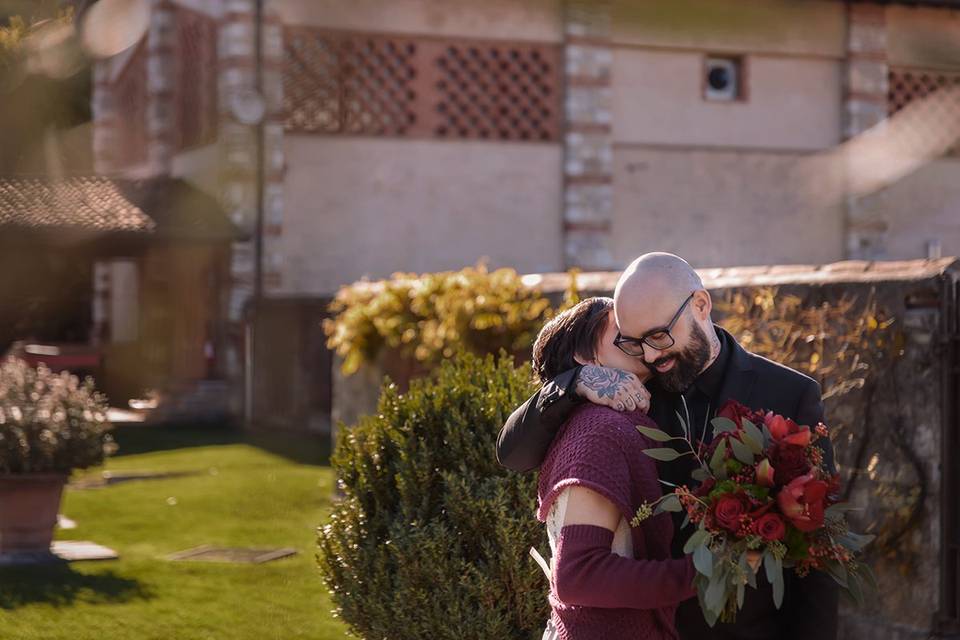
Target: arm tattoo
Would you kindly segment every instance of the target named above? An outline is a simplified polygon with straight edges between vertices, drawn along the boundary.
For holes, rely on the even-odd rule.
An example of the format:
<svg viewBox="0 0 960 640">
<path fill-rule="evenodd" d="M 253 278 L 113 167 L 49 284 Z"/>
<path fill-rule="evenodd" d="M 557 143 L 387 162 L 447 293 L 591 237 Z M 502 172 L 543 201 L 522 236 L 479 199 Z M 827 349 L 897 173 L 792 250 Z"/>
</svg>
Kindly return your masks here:
<svg viewBox="0 0 960 640">
<path fill-rule="evenodd" d="M 630 374 L 619 369 L 603 367 L 591 365 L 587 365 L 582 368 L 579 375 L 579 381 L 587 388 L 596 392 L 599 397 L 607 397 L 612 398 L 622 389 L 625 382 L 629 380 Z"/>
</svg>

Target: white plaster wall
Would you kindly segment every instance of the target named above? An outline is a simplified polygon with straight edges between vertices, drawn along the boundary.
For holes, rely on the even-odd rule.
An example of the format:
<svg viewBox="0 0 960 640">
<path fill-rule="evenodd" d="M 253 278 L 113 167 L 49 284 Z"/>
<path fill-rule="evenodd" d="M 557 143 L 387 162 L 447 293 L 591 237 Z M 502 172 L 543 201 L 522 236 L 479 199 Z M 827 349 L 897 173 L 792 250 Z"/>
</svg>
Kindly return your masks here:
<svg viewBox="0 0 960 640">
<path fill-rule="evenodd" d="M 889 226 L 885 241 L 886 247 L 884 258 L 900 260 L 927 257 L 926 242 L 938 238 L 941 243 L 943 256 L 960 256 L 960 159 L 948 159 L 934 161 L 865 201 L 868 218 L 886 221 Z"/>
<path fill-rule="evenodd" d="M 330 294 L 342 285 L 364 277 L 382 278 L 398 271 L 422 272 L 462 268 L 487 257 L 491 267 L 510 266 L 524 273 L 562 269 L 561 210 L 561 147 L 556 144 L 525 144 L 317 137 L 287 134 L 284 141 L 288 166 L 285 182 L 284 232 L 280 241 L 285 294 Z"/>
<path fill-rule="evenodd" d="M 760 52 L 799 55 L 826 56 L 840 58 L 844 55 L 845 39 L 845 3 L 823 0 L 615 0 L 613 18 L 613 34 L 615 43 L 706 50 L 717 52 L 756 53 Z"/>
<path fill-rule="evenodd" d="M 561 0 L 274 0 L 272 4 L 285 24 L 319 26 L 336 29 L 399 33 L 426 34 L 443 37 L 453 36 L 557 42 L 561 39 L 562 27 Z"/>
<path fill-rule="evenodd" d="M 948 9 L 889 6 L 886 11 L 888 60 L 891 65 L 925 68 L 940 68 L 957 69 L 960 65 L 960 12 Z"/>
<path fill-rule="evenodd" d="M 800 161 L 805 157 L 799 154 L 638 148 L 615 148 L 613 250 L 615 261 L 624 264 L 646 251 L 669 251 L 683 256 L 697 267 L 779 264 L 819 264 L 844 259 L 844 216 L 842 204 L 816 204 L 820 191 L 837 185 L 813 184 L 801 177 Z M 832 178 L 824 175 L 824 183 Z"/>
<path fill-rule="evenodd" d="M 828 148 L 840 142 L 842 122 L 841 65 L 838 61 L 822 58 L 747 56 L 745 63 L 747 95 L 745 100 L 733 102 L 712 102 L 702 99 L 705 53 L 619 48 L 615 51 L 613 73 L 613 133 L 616 142 L 703 146 L 726 146 L 777 149 L 815 150 Z"/>
</svg>

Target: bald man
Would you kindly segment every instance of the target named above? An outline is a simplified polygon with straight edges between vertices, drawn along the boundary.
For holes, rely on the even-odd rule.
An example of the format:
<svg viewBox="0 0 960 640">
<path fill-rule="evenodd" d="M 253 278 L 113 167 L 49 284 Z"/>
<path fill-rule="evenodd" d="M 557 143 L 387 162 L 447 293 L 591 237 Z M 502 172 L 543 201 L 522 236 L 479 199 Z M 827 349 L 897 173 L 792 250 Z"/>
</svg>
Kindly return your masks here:
<svg viewBox="0 0 960 640">
<path fill-rule="evenodd" d="M 642 359 L 653 374 L 649 393 L 632 373 L 588 365 L 569 370 L 545 385 L 510 416 L 499 434 L 496 454 L 501 464 L 516 471 L 526 471 L 539 467 L 557 431 L 580 402 L 589 401 L 621 410 L 646 409 L 661 428 L 673 435 L 683 435 L 677 414 L 684 416 L 697 438 L 709 442 L 713 436 L 710 420 L 722 404 L 732 398 L 750 407 L 767 409 L 813 427 L 824 419 L 819 383 L 805 375 L 744 350 L 730 334 L 712 322 L 712 300 L 695 270 L 684 259 L 668 253 L 649 253 L 638 258 L 622 273 L 615 290 L 615 315 L 619 330 L 615 343 L 626 354 Z M 835 639 L 837 631 L 838 588 L 831 578 L 817 571 L 802 579 L 788 570 L 783 608 L 775 609 L 770 586 L 760 571 L 757 590 L 750 589 L 734 624 L 719 623 L 712 629 L 706 623 L 695 598 L 680 605 L 675 619 L 682 640 L 718 639 L 725 640 Z M 690 476 L 696 463 L 686 456 L 671 462 L 658 464 L 661 479 L 676 484 L 697 484 Z M 693 529 L 682 529 L 677 516 L 673 552 L 678 558 Z M 827 468 L 834 470 L 833 447 L 821 441 Z"/>
</svg>

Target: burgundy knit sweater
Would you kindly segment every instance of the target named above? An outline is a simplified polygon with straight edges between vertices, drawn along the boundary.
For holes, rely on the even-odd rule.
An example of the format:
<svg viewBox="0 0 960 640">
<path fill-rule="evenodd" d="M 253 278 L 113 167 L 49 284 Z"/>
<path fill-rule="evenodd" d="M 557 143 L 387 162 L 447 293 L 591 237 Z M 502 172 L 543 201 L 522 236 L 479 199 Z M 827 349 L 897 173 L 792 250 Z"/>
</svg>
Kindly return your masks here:
<svg viewBox="0 0 960 640">
<path fill-rule="evenodd" d="M 631 529 L 634 558 L 625 558 L 612 553 L 613 532 L 600 526 L 584 525 L 563 526 L 560 534 L 551 584 L 552 618 L 562 640 L 653 640 L 678 638 L 674 623 L 676 604 L 695 595 L 692 585 L 695 572 L 690 558 L 670 559 L 670 548 L 673 526 L 669 514 L 660 514 Z M 587 403 L 578 408 L 557 434 L 540 470 L 538 519 L 545 521 L 553 503 L 565 488 L 575 485 L 586 487 L 608 498 L 629 522 L 642 502 L 651 502 L 662 495 L 655 462 L 643 453 L 644 449 L 657 445 L 638 432 L 634 425 L 656 426 L 647 416 L 639 412 L 620 413 L 608 408 Z"/>
</svg>

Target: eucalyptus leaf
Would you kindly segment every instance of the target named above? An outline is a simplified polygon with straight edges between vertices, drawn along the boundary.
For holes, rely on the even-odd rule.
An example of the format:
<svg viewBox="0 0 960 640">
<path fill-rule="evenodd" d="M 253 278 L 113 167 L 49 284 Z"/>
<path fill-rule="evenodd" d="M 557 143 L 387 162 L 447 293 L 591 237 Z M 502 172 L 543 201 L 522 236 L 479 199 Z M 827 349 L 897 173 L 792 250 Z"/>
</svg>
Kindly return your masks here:
<svg viewBox="0 0 960 640">
<path fill-rule="evenodd" d="M 719 617 L 719 611 L 713 611 L 707 607 L 705 599 L 705 593 L 710 583 L 709 579 L 698 573 L 693 583 L 697 589 L 697 595 L 700 607 L 706 621 L 711 628 L 715 625 Z"/>
<path fill-rule="evenodd" d="M 707 480 L 710 476 L 709 472 L 705 469 L 701 467 L 697 467 L 691 474 L 691 478 L 698 482 L 703 482 Z"/>
<path fill-rule="evenodd" d="M 773 587 L 773 595 L 774 603 L 777 609 L 781 608 L 784 592 L 784 582 L 782 562 L 774 556 L 769 550 L 764 553 L 764 566 L 767 578 Z"/>
<path fill-rule="evenodd" d="M 826 572 L 841 586 L 850 589 L 849 585 L 848 574 L 843 564 L 834 561 L 826 563 L 825 566 Z"/>
<path fill-rule="evenodd" d="M 693 562 L 695 567 L 699 573 L 709 578 L 713 576 L 713 554 L 707 546 L 702 545 L 693 550 Z"/>
<path fill-rule="evenodd" d="M 705 594 L 705 599 L 707 607 L 713 610 L 722 611 L 727 599 L 726 588 L 726 571 L 721 568 L 715 570 L 711 578 Z"/>
<path fill-rule="evenodd" d="M 717 417 L 711 420 L 711 424 L 714 428 L 714 434 L 718 433 L 735 432 L 737 429 L 736 423 L 731 419 L 724 417 Z"/>
<path fill-rule="evenodd" d="M 690 522 L 689 513 L 685 513 L 684 516 L 683 520 L 680 526 L 681 529 L 684 529 L 688 524 L 689 526 Z"/>
<path fill-rule="evenodd" d="M 690 434 L 689 428 L 687 423 L 678 411 L 675 412 L 680 423 L 682 429 L 685 437 L 689 442 Z"/>
<path fill-rule="evenodd" d="M 729 441 L 736 459 L 746 465 L 752 465 L 754 462 L 754 456 L 750 448 L 745 444 L 735 437 L 731 437 Z"/>
<path fill-rule="evenodd" d="M 846 585 L 848 593 L 851 595 L 857 606 L 863 606 L 864 602 L 864 597 L 861 582 L 858 576 L 851 574 L 848 581 L 847 585 Z"/>
<path fill-rule="evenodd" d="M 759 454 L 763 451 L 765 443 L 764 436 L 761 430 L 752 422 L 744 418 L 741 422 L 745 434 L 750 439 L 747 443 L 751 448 L 755 454 Z"/>
<path fill-rule="evenodd" d="M 655 513 L 668 512 L 679 512 L 682 510 L 682 506 L 677 495 L 675 494 L 670 494 L 661 500 L 658 504 Z"/>
<path fill-rule="evenodd" d="M 671 462 L 687 454 L 678 452 L 671 448 L 651 448 L 644 450 L 644 453 L 655 460 L 666 462 Z"/>
<path fill-rule="evenodd" d="M 745 584 L 741 582 L 737 584 L 737 595 L 736 593 L 737 607 L 738 609 L 742 609 L 744 603 L 745 591 Z"/>
<path fill-rule="evenodd" d="M 848 532 L 839 537 L 838 542 L 848 548 L 858 551 L 862 550 L 865 546 L 874 540 L 876 536 L 871 534 L 859 534 L 851 532 Z"/>
<path fill-rule="evenodd" d="M 682 440 L 683 438 L 671 436 L 665 432 L 659 429 L 637 425 L 636 428 L 641 434 L 657 442 L 667 442 L 673 440 Z"/>
<path fill-rule="evenodd" d="M 726 441 L 721 441 L 715 450 L 710 460 L 709 466 L 717 480 L 725 480 L 727 477 L 725 465 L 726 445 Z"/>
<path fill-rule="evenodd" d="M 764 448 L 768 447 L 772 443 L 773 439 L 772 435 L 769 430 L 765 424 L 761 426 L 763 436 Z"/>
<path fill-rule="evenodd" d="M 689 554 L 693 553 L 694 549 L 704 544 L 709 540 L 710 535 L 705 529 L 697 529 L 690 537 L 684 546 L 683 550 L 685 554 Z"/>
</svg>

